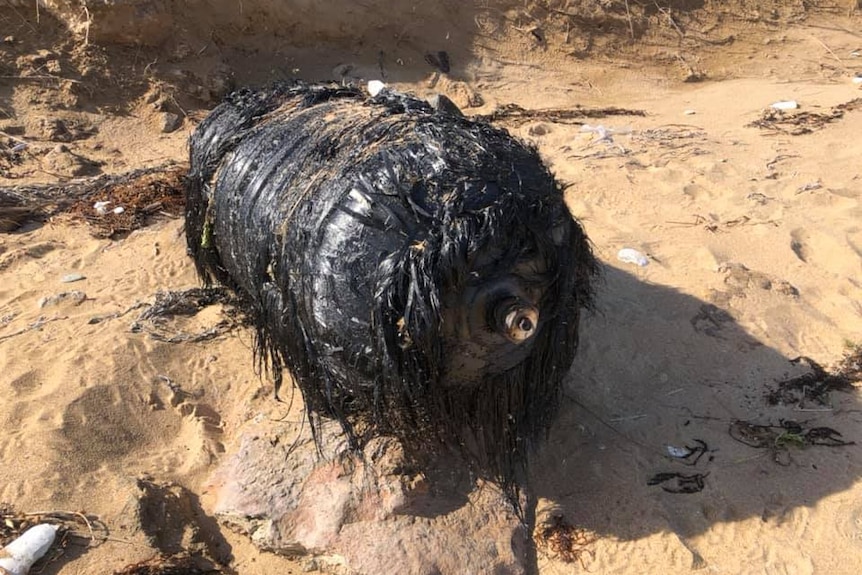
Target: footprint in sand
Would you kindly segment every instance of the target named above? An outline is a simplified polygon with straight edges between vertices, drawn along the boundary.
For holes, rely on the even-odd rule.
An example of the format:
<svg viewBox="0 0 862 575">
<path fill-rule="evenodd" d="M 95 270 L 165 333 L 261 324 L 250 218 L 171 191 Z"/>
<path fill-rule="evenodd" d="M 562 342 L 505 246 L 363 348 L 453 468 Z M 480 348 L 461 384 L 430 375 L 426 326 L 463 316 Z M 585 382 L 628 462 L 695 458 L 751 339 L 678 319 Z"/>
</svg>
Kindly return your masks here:
<svg viewBox="0 0 862 575">
<path fill-rule="evenodd" d="M 29 259 L 40 259 L 58 247 L 60 247 L 51 242 L 41 242 L 30 246 L 22 248 L 10 250 L 6 252 L 0 251 L 0 271 L 4 270 L 18 262 Z"/>
<path fill-rule="evenodd" d="M 791 238 L 790 247 L 796 256 L 803 262 L 814 265 L 819 268 L 841 276 L 851 278 L 858 275 L 860 250 L 859 246 L 855 245 L 853 239 L 853 226 L 844 230 L 839 229 L 829 230 L 797 228 L 790 233 Z"/>
<path fill-rule="evenodd" d="M 65 466 L 76 467 L 75 471 L 82 473 L 96 469 L 103 464 L 139 454 L 148 446 L 160 443 L 165 436 L 174 437 L 179 430 L 179 418 L 170 411 L 150 412 L 139 402 L 135 401 L 134 393 L 121 392 L 121 385 L 96 385 L 84 391 L 82 395 L 68 405 L 63 412 L 62 423 L 58 432 L 63 446 L 57 451 Z"/>
<path fill-rule="evenodd" d="M 719 271 L 725 275 L 724 282 L 729 289 L 732 296 L 743 297 L 748 289 L 755 288 L 774 292 L 791 297 L 795 297 L 799 295 L 798 289 L 785 280 L 772 277 L 762 272 L 751 270 L 744 265 L 739 263 L 728 262 L 720 266 Z"/>
<path fill-rule="evenodd" d="M 15 378 L 10 382 L 10 386 L 17 396 L 23 396 L 28 395 L 39 387 L 40 383 L 40 379 L 39 374 L 35 371 L 28 371 Z"/>
<path fill-rule="evenodd" d="M 843 519 L 839 523 L 838 527 L 842 536 L 851 541 L 862 549 L 862 506 L 856 506 L 855 508 L 851 508 Z"/>
</svg>

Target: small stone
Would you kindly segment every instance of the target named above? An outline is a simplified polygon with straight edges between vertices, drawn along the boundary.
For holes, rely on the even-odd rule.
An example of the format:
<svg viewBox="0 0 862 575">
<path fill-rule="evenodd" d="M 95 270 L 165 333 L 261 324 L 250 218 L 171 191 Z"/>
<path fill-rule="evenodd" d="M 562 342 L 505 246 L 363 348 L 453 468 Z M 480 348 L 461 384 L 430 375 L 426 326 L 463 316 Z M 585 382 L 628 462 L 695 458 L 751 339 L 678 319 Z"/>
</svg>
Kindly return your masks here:
<svg viewBox="0 0 862 575">
<path fill-rule="evenodd" d="M 75 290 L 76 291 L 64 292 L 49 296 L 41 297 L 38 303 L 39 308 L 43 308 L 62 304 L 68 302 L 74 305 L 79 305 L 88 298 L 85 293 L 81 291 Z"/>
<path fill-rule="evenodd" d="M 70 151 L 69 147 L 64 144 L 59 144 L 43 157 L 43 166 L 47 171 L 64 176 L 69 177 L 92 175 L 100 171 L 99 164 L 96 162 Z"/>
<path fill-rule="evenodd" d="M 446 114 L 458 117 L 463 117 L 463 114 L 456 104 L 455 104 L 448 98 L 444 95 L 440 94 L 436 94 L 429 99 L 430 104 L 438 114 Z"/>
<path fill-rule="evenodd" d="M 16 39 L 14 36 L 10 35 L 9 36 L 5 36 L 3 39 L 3 43 L 8 45 L 12 45 L 16 43 Z"/>
<path fill-rule="evenodd" d="M 549 133 L 551 129 L 547 125 L 543 124 L 537 124 L 532 126 L 528 130 L 528 134 L 531 136 L 543 136 Z"/>
<path fill-rule="evenodd" d="M 160 114 L 159 123 L 160 130 L 164 133 L 170 133 L 176 131 L 180 126 L 182 122 L 182 118 L 178 115 L 170 112 L 164 112 Z"/>
<path fill-rule="evenodd" d="M 42 119 L 39 123 L 39 136 L 43 139 L 56 142 L 69 142 L 73 140 L 73 136 L 63 120 L 55 118 L 50 119 Z"/>
<path fill-rule="evenodd" d="M 481 95 L 464 82 L 441 78 L 438 88 L 442 93 L 443 91 L 461 110 L 478 107 L 484 105 L 484 100 Z"/>
</svg>

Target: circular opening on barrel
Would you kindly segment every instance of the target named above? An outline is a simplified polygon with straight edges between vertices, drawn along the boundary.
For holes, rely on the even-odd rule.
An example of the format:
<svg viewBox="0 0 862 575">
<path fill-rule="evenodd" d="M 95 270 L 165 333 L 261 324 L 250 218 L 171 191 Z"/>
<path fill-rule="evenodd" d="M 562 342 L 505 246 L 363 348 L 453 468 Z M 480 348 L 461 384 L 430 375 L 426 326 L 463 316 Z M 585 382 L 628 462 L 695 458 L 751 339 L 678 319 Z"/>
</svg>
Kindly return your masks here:
<svg viewBox="0 0 862 575">
<path fill-rule="evenodd" d="M 523 305 L 510 310 L 506 317 L 506 332 L 504 335 L 512 342 L 518 344 L 530 339 L 535 334 L 538 321 L 538 310 L 530 305 Z"/>
<path fill-rule="evenodd" d="M 508 295 L 497 299 L 492 304 L 488 315 L 489 327 L 513 343 L 520 344 L 525 342 L 535 335 L 538 326 L 539 316 L 538 309 L 531 304 L 514 295 Z"/>
</svg>

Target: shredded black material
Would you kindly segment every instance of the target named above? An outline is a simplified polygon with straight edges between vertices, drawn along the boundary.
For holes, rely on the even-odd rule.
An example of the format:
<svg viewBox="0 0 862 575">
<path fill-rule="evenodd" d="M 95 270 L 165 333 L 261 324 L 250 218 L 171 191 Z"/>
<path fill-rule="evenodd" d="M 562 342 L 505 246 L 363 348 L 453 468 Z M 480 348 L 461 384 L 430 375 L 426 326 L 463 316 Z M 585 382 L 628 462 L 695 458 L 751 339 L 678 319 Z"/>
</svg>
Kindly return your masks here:
<svg viewBox="0 0 862 575">
<path fill-rule="evenodd" d="M 181 552 L 173 555 L 157 555 L 149 559 L 132 564 L 112 573 L 115 575 L 206 575 L 222 573 L 221 569 L 205 566 L 206 562 L 185 552 Z"/>
<path fill-rule="evenodd" d="M 709 473 L 703 474 L 699 473 L 687 475 L 675 472 L 662 472 L 654 475 L 647 481 L 647 485 L 652 486 L 659 485 L 666 492 L 678 494 L 688 494 L 697 493 L 703 490 L 705 486 L 705 480 Z"/>
<path fill-rule="evenodd" d="M 856 442 L 845 440 L 840 432 L 832 428 L 821 426 L 806 429 L 803 424 L 792 420 L 781 420 L 779 425 L 764 425 L 751 423 L 746 421 L 737 420 L 732 422 L 728 430 L 729 435 L 735 440 L 751 447 L 770 450 L 774 463 L 784 466 L 791 465 L 790 453 L 791 448 L 803 449 L 812 446 L 824 446 L 837 447 L 854 446 Z"/>
<path fill-rule="evenodd" d="M 832 391 L 852 391 L 855 383 L 862 382 L 862 346 L 857 345 L 849 349 L 837 366 L 833 369 L 828 371 L 815 360 L 805 357 L 792 358 L 791 363 L 798 365 L 803 364 L 808 365 L 811 371 L 800 376 L 783 380 L 778 383 L 778 387 L 770 391 L 767 395 L 767 400 L 771 405 L 782 404 L 792 405 L 807 402 L 815 403 L 821 405 L 829 405 Z"/>
<path fill-rule="evenodd" d="M 573 360 L 577 345 L 580 308 L 590 305 L 596 264 L 583 230 L 566 209 L 561 189 L 534 149 L 487 124 L 436 112 L 425 102 L 385 90 L 372 100 L 354 87 L 283 85 L 260 91 L 243 90 L 232 95 L 202 122 L 191 138 L 186 227 L 188 246 L 202 277 L 235 288 L 245 299 L 257 328 L 259 361 L 270 367 L 279 387 L 283 368 L 288 368 L 302 394 L 315 430 L 318 416 L 337 418 L 355 448 L 377 434 L 391 433 L 413 445 L 432 450 L 442 442 L 458 444 L 496 478 L 511 486 L 529 442 L 545 429 L 555 414 L 562 380 Z M 517 326 L 534 334 L 526 342 L 514 343 L 493 329 L 506 310 L 501 293 L 538 309 L 538 322 L 520 321 Z"/>
<path fill-rule="evenodd" d="M 147 332 L 151 338 L 168 343 L 194 343 L 213 339 L 228 332 L 240 323 L 235 317 L 239 314 L 233 306 L 239 303 L 236 298 L 224 288 L 191 288 L 186 290 L 176 291 L 160 291 L 156 293 L 155 301 L 152 305 L 136 304 L 121 314 L 105 317 L 93 318 L 87 323 L 94 324 L 112 317 L 117 317 L 140 307 L 147 307 L 131 325 L 131 331 L 135 333 Z M 214 304 L 228 305 L 226 317 L 214 325 L 192 333 L 182 331 L 171 325 L 169 320 L 182 316 L 195 316 L 201 309 Z"/>
</svg>

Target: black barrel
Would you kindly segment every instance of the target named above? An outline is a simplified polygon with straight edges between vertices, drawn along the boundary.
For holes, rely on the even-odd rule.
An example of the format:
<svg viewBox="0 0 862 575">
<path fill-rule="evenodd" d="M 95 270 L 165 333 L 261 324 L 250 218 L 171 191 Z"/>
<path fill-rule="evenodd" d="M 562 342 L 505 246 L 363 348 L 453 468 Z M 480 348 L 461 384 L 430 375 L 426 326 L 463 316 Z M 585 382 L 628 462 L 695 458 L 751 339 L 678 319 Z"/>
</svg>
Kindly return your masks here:
<svg viewBox="0 0 862 575">
<path fill-rule="evenodd" d="M 490 125 L 434 110 L 425 102 L 385 90 L 372 99 L 356 88 L 292 85 L 233 94 L 201 123 L 191 138 L 186 223 L 188 247 L 203 278 L 232 286 L 244 297 L 257 328 L 259 356 L 272 367 L 278 387 L 282 368 L 287 367 L 301 392 L 312 421 L 320 416 L 338 418 L 354 447 L 377 434 L 392 434 L 420 446 L 451 440 L 467 446 L 493 475 L 506 476 L 523 453 L 526 441 L 547 426 L 556 411 L 561 385 L 576 352 L 580 308 L 590 305 L 592 279 L 598 268 L 583 230 L 566 208 L 560 187 L 533 148 Z"/>
</svg>

